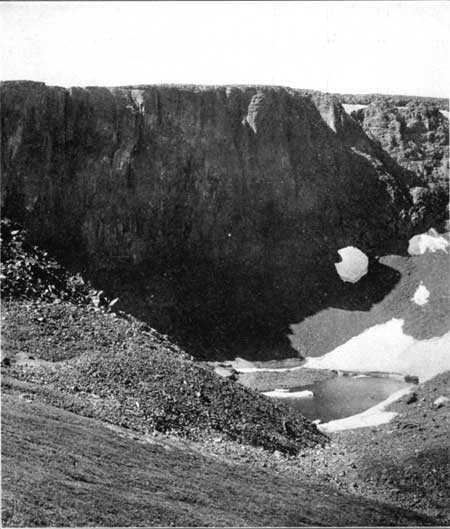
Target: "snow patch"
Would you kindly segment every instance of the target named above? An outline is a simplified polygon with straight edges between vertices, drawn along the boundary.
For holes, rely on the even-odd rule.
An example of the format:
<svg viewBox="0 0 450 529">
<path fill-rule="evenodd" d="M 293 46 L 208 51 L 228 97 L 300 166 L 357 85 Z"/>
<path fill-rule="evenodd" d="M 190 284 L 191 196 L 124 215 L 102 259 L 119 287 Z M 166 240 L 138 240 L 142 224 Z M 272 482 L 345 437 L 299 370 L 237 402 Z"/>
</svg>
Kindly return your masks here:
<svg viewBox="0 0 450 529">
<path fill-rule="evenodd" d="M 302 368 L 304 361 L 298 358 L 294 358 L 278 361 L 272 361 L 260 363 L 257 365 L 253 362 L 244 359 L 240 357 L 236 357 L 233 361 L 230 362 L 230 366 L 240 373 L 270 372 L 284 372 L 297 370 Z"/>
<path fill-rule="evenodd" d="M 367 274 L 368 268 L 368 258 L 362 251 L 357 248 L 352 246 L 349 246 L 337 251 L 343 260 L 339 263 L 335 263 L 336 270 L 340 277 L 345 282 L 357 283 L 363 276 Z"/>
<path fill-rule="evenodd" d="M 353 111 L 358 111 L 358 110 L 367 108 L 368 105 L 354 104 L 342 104 L 342 106 L 344 109 L 346 113 L 350 115 Z"/>
<path fill-rule="evenodd" d="M 256 367 L 246 367 L 240 366 L 234 367 L 239 373 L 243 373 L 266 372 L 282 372 L 293 371 L 298 370 L 303 368 L 303 364 L 302 366 L 298 366 L 282 368 L 268 368 L 264 367 L 260 368 Z"/>
<path fill-rule="evenodd" d="M 263 392 L 263 394 L 269 397 L 286 398 L 313 398 L 314 395 L 312 391 L 306 390 L 294 392 L 291 392 L 287 389 L 277 389 L 267 392 Z"/>
<path fill-rule="evenodd" d="M 411 298 L 411 302 L 412 301 L 418 305 L 421 306 L 425 305 L 429 301 L 430 293 L 429 291 L 423 283 L 422 281 L 421 281 L 415 292 L 413 297 Z"/>
<path fill-rule="evenodd" d="M 420 341 L 403 333 L 404 320 L 394 318 L 388 322 L 371 327 L 332 351 L 320 357 L 309 357 L 304 365 L 308 368 L 344 370 L 359 372 L 387 372 L 418 376 L 421 382 L 425 381 L 442 372 L 450 369 L 450 332 L 442 336 Z"/>
<path fill-rule="evenodd" d="M 317 425 L 319 430 L 325 433 L 329 433 L 351 429 L 365 427 L 371 427 L 376 426 L 390 422 L 397 414 L 396 412 L 389 412 L 384 409 L 391 404 L 410 392 L 411 388 L 404 388 L 389 396 L 387 399 L 363 412 L 346 418 L 334 420 L 327 423 Z"/>
<path fill-rule="evenodd" d="M 438 234 L 435 229 L 431 228 L 425 233 L 413 236 L 409 241 L 408 252 L 411 255 L 422 255 L 428 252 L 435 252 L 441 250 L 448 254 L 447 249 L 449 245 L 448 240 Z"/>
<path fill-rule="evenodd" d="M 135 106 L 139 113 L 144 113 L 144 90 L 138 89 L 132 89 L 130 92 L 131 99 L 132 99 Z M 134 109 L 133 105 L 131 105 L 131 109 L 135 110 Z M 130 108 L 130 104 L 126 107 Z"/>
</svg>

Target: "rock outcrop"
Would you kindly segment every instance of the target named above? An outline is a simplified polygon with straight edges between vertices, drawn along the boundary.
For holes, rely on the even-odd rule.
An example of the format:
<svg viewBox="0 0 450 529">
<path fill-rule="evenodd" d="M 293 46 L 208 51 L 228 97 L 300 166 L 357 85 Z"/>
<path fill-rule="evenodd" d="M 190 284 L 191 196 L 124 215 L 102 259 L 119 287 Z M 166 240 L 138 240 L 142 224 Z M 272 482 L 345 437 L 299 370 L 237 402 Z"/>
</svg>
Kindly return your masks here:
<svg viewBox="0 0 450 529">
<path fill-rule="evenodd" d="M 33 82 L 4 82 L 1 89 L 2 119 L 2 190 L 3 212 L 29 229 L 34 240 L 63 254 L 68 261 L 89 264 L 90 270 L 140 270 L 144 273 L 183 269 L 183 284 L 191 280 L 193 288 L 183 293 L 184 298 L 197 296 L 194 312 L 205 311 L 210 297 L 217 297 L 214 310 L 229 303 L 223 313 L 256 311 L 287 296 L 303 299 L 327 274 L 335 275 L 336 250 L 353 244 L 370 256 L 404 249 L 413 229 L 410 220 L 415 207 L 409 192 L 408 175 L 376 144 L 333 98 L 276 87 L 235 87 L 151 86 L 108 88 L 61 88 Z"/>
<path fill-rule="evenodd" d="M 372 101 L 366 108 L 362 108 L 351 114 L 360 123 L 368 136 L 379 143 L 383 150 L 388 153 L 395 161 L 415 176 L 414 185 L 412 180 L 410 192 L 416 211 L 412 219 L 415 224 L 422 223 L 424 227 L 433 223 L 433 215 L 435 224 L 447 219 L 446 207 L 449 197 L 449 138 L 448 113 L 435 103 L 422 100 L 412 100 L 404 102 L 402 106 L 396 106 L 395 101 L 378 98 Z"/>
</svg>

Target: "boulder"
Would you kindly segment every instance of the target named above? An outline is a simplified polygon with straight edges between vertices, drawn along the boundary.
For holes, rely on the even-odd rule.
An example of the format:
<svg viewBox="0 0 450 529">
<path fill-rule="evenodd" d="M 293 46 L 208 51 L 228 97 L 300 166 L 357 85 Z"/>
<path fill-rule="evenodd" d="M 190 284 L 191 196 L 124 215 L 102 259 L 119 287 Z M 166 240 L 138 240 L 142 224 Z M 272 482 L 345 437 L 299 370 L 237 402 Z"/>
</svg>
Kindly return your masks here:
<svg viewBox="0 0 450 529">
<path fill-rule="evenodd" d="M 238 372 L 234 368 L 221 365 L 219 365 L 214 368 L 215 373 L 221 377 L 227 379 L 232 380 L 234 381 L 238 379 Z"/>
<path fill-rule="evenodd" d="M 411 404 L 417 402 L 418 398 L 417 393 L 414 392 L 408 395 L 406 400 L 406 404 Z"/>
<path fill-rule="evenodd" d="M 434 400 L 433 405 L 434 408 L 440 408 L 446 405 L 450 402 L 450 400 L 448 397 L 444 396 L 441 396 Z"/>
</svg>

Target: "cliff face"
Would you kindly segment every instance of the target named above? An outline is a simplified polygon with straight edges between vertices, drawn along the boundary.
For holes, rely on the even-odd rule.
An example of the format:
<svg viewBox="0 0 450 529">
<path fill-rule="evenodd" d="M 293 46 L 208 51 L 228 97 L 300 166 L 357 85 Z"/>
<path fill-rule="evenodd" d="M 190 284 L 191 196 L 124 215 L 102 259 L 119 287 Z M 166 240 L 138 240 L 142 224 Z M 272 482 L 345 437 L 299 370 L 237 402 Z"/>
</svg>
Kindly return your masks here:
<svg viewBox="0 0 450 529">
<path fill-rule="evenodd" d="M 83 249 L 92 260 L 126 258 L 135 263 L 169 249 L 204 255 L 214 260 L 227 259 L 260 263 L 268 246 L 288 244 L 297 258 L 310 246 L 322 247 L 325 234 L 331 252 L 344 243 L 353 241 L 368 251 L 382 251 L 386 243 L 399 235 L 399 215 L 409 204 L 399 195 L 403 192 L 386 171 L 382 174 L 363 158 L 352 153 L 326 125 L 310 100 L 283 89 L 231 88 L 206 89 L 170 87 L 61 89 L 34 83 L 5 83 L 2 89 L 2 150 L 3 195 L 6 212 L 11 210 L 43 239 L 73 244 Z"/>
<path fill-rule="evenodd" d="M 397 106 L 382 100 L 376 100 L 365 108 L 358 111 L 355 117 L 361 122 L 364 129 L 371 137 L 379 141 L 385 150 L 400 163 L 428 181 L 447 180 L 449 166 L 448 117 L 436 105 L 419 102 L 411 102 L 403 106 Z"/>
<path fill-rule="evenodd" d="M 412 202 L 404 176 L 332 98 L 311 98 L 289 89 L 264 87 L 217 87 L 211 88 L 160 86 L 113 88 L 59 88 L 31 82 L 8 82 L 2 84 L 2 189 L 3 215 L 10 215 L 30 229 L 34 239 L 94 268 L 174 267 L 189 264 L 187 275 L 205 277 L 205 270 L 214 282 L 221 278 L 229 297 L 249 303 L 261 294 L 248 286 L 247 278 L 259 277 L 269 292 L 297 292 L 299 283 L 314 285 L 314 277 L 332 271 L 338 248 L 353 244 L 369 254 L 380 254 L 400 248 L 411 234 Z"/>
<path fill-rule="evenodd" d="M 431 216 L 435 214 L 435 221 L 443 220 L 445 216 L 445 208 L 449 198 L 449 142 L 448 111 L 442 110 L 443 105 L 439 106 L 434 102 L 419 100 L 403 101 L 401 106 L 397 106 L 399 102 L 376 98 L 365 108 L 361 108 L 352 114 L 370 138 L 378 142 L 382 148 L 386 152 L 399 164 L 415 176 L 411 184 L 411 194 L 416 212 L 411 219 L 414 223 L 432 224 Z"/>
</svg>

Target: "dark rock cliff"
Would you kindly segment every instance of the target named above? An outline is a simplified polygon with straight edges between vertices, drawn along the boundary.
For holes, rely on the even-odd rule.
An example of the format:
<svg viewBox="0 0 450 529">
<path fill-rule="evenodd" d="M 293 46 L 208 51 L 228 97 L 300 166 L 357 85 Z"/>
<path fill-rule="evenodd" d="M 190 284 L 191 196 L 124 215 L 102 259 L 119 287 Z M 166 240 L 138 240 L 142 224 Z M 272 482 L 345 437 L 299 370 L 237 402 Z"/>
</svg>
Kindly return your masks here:
<svg viewBox="0 0 450 529">
<path fill-rule="evenodd" d="M 177 305 L 177 319 L 190 326 L 199 315 L 203 326 L 216 329 L 218 320 L 231 319 L 234 330 L 271 320 L 266 314 L 280 312 L 279 304 L 293 297 L 301 304 L 323 279 L 333 274 L 337 248 L 353 244 L 372 256 L 403 249 L 413 230 L 410 217 L 416 213 L 409 191 L 411 176 L 367 136 L 359 124 L 330 96 L 308 96 L 293 90 L 275 87 L 228 87 L 150 86 L 111 88 L 60 88 L 32 82 L 5 82 L 1 89 L 2 137 L 2 191 L 3 215 L 12 217 L 29 229 L 34 240 L 64 255 L 69 262 L 87 265 L 93 274 L 121 271 L 166 277 L 172 270 L 178 278 L 171 305 Z"/>
<path fill-rule="evenodd" d="M 399 164 L 415 177 L 410 180 L 410 191 L 416 211 L 412 216 L 412 221 L 416 224 L 423 223 L 423 226 L 434 223 L 438 224 L 447 218 L 446 208 L 449 198 L 449 141 L 448 110 L 446 116 L 444 108 L 448 109 L 448 105 L 439 105 L 434 101 L 418 100 L 400 101 L 375 98 L 366 108 L 362 108 L 351 114 L 360 123 L 369 137 L 374 140 Z"/>
</svg>

